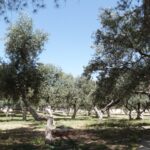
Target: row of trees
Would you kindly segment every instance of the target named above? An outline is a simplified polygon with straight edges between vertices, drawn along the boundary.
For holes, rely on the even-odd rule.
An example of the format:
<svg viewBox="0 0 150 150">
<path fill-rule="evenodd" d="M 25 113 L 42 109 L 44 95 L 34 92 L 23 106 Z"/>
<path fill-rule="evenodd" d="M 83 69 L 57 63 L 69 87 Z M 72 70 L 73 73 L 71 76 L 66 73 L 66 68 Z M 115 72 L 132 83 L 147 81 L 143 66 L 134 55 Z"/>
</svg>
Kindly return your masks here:
<svg viewBox="0 0 150 150">
<path fill-rule="evenodd" d="M 73 112 L 72 118 L 74 119 L 76 116 L 77 111 L 80 109 L 85 109 L 89 111 L 93 108 L 93 103 L 91 103 L 89 96 L 92 91 L 95 87 L 95 82 L 91 80 L 88 80 L 84 77 L 74 77 L 70 74 L 65 74 L 67 73 L 62 72 L 62 70 L 52 65 L 44 65 L 40 68 L 43 70 L 43 69 L 46 70 L 41 72 L 45 72 L 46 71 L 48 73 L 45 73 L 47 79 L 42 83 L 40 96 L 41 96 L 40 102 L 40 106 L 44 106 L 48 104 L 54 109 L 62 109 L 66 110 L 66 111 L 69 116 L 70 108 L 72 108 Z"/>
<path fill-rule="evenodd" d="M 92 108 L 92 104 L 89 100 L 88 96 L 94 88 L 95 82 L 91 80 L 88 80 L 84 77 L 76 77 L 76 78 L 71 75 L 64 73 L 60 68 L 53 65 L 45 65 L 38 62 L 38 58 L 39 54 L 43 51 L 44 47 L 44 43 L 48 40 L 48 35 L 38 30 L 34 30 L 32 21 L 28 16 L 21 15 L 16 23 L 10 27 L 6 36 L 7 40 L 5 44 L 5 49 L 7 58 L 7 62 L 1 61 L 0 70 L 0 91 L 1 99 L 6 99 L 16 104 L 20 103 L 25 113 L 27 108 L 32 115 L 36 120 L 46 119 L 42 116 L 41 116 L 35 111 L 37 107 L 50 105 L 54 108 L 65 108 L 69 111 L 71 107 L 73 110 L 73 114 L 72 118 L 75 118 L 77 112 L 79 108 L 86 108 L 90 111 Z M 24 112 L 24 119 L 26 118 Z"/>
<path fill-rule="evenodd" d="M 141 113 L 147 109 L 149 109 L 150 104 L 149 100 L 150 96 L 150 37 L 150 30 L 149 26 L 150 22 L 150 0 L 144 0 L 140 1 L 136 0 L 120 0 L 114 9 L 104 9 L 99 18 L 100 18 L 101 27 L 96 31 L 94 39 L 95 41 L 93 46 L 96 50 L 95 54 L 87 67 L 85 67 L 84 74 L 86 78 L 83 77 L 75 78 L 62 72 L 59 68 L 38 63 L 38 57 L 44 48 L 44 44 L 47 40 L 47 34 L 40 31 L 33 30 L 32 20 L 21 16 L 17 23 L 9 28 L 7 36 L 6 49 L 6 53 L 8 61 L 6 62 L 1 61 L 0 70 L 0 76 L 1 88 L 0 86 L 1 97 L 22 102 L 29 110 L 36 120 L 42 119 L 31 106 L 35 106 L 40 103 L 49 103 L 54 107 L 65 107 L 67 108 L 72 107 L 74 110 L 74 117 L 78 108 L 84 106 L 90 111 L 91 106 L 98 106 L 103 112 L 108 111 L 110 107 L 117 105 L 126 107 L 129 111 L 136 110 L 137 112 L 137 118 L 140 118 Z M 98 73 L 96 85 L 93 81 L 89 80 L 93 72 L 97 72 Z M 37 3 L 36 7 L 41 7 Z M 37 1 L 33 1 L 35 5 Z M 3 6 L 4 2 L 0 5 Z"/>
</svg>

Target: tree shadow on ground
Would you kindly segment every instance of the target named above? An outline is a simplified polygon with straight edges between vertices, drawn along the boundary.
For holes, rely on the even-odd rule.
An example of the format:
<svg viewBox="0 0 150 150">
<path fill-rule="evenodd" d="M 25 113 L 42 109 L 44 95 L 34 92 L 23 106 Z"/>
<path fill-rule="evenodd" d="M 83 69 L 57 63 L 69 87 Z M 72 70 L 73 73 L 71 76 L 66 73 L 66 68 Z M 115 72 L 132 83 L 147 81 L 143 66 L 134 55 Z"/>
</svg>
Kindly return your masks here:
<svg viewBox="0 0 150 150">
<path fill-rule="evenodd" d="M 3 150 L 32 150 L 37 149 L 39 145 L 38 144 L 34 144 L 34 143 L 38 136 L 38 138 L 39 138 L 43 137 L 43 133 L 41 132 L 35 132 L 30 128 L 20 128 L 11 130 L 0 131 L 0 149 Z"/>
<path fill-rule="evenodd" d="M 59 131 L 53 131 L 54 141 L 52 145 L 45 144 L 44 136 L 44 132 L 40 131 L 34 131 L 32 127 L 28 128 L 20 128 L 11 130 L 1 131 L 0 132 L 0 149 L 3 150 L 129 150 L 137 146 L 141 141 L 141 139 L 150 139 L 150 130 L 148 129 L 134 128 L 119 128 L 95 129 L 90 129 L 86 130 L 76 129 L 64 130 L 64 132 L 59 133 Z"/>
<path fill-rule="evenodd" d="M 1 119 L 0 118 L 0 122 L 13 122 L 11 121 L 18 122 L 16 121 L 22 122 L 20 121 L 25 122 L 23 121 L 30 122 L 34 120 L 32 119 L 28 119 L 24 120 L 19 118 L 13 118 L 9 117 L 7 118 L 3 119 L 5 120 Z"/>
<path fill-rule="evenodd" d="M 96 118 L 94 117 L 85 116 L 83 117 L 84 116 L 81 117 L 79 116 L 74 119 L 71 118 L 71 116 L 65 117 L 66 116 L 62 117 L 57 116 L 55 119 L 55 121 L 65 120 L 63 121 L 77 120 L 75 121 L 82 120 L 80 121 L 84 120 L 88 120 L 92 118 Z"/>
<path fill-rule="evenodd" d="M 138 122 L 137 120 L 133 120 L 121 119 L 117 120 L 119 119 L 111 119 L 103 121 L 102 121 L 96 124 L 89 125 L 88 127 L 97 128 L 106 127 L 104 128 L 108 127 L 112 127 L 123 128 L 137 128 L 141 127 L 142 128 L 144 126 L 150 126 L 150 123 L 146 122 L 141 122 L 143 121 Z"/>
<path fill-rule="evenodd" d="M 80 120 L 85 120 L 87 118 L 79 118 L 73 119 L 70 117 L 66 118 L 66 117 L 57 118 L 59 117 L 55 118 L 55 121 L 66 121 L 77 120 L 75 121 Z"/>
</svg>

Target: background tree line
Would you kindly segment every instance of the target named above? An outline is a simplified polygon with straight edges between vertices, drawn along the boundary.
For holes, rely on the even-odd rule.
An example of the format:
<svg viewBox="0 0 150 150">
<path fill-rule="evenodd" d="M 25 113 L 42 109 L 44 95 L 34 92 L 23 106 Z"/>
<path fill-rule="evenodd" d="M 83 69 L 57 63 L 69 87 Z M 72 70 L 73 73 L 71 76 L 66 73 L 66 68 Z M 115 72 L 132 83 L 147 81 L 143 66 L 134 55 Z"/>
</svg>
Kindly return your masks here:
<svg viewBox="0 0 150 150">
<path fill-rule="evenodd" d="M 39 30 L 33 30 L 33 24 L 32 19 L 24 15 L 20 15 L 19 19 L 15 24 L 10 27 L 6 36 L 7 40 L 5 44 L 5 50 L 8 61 L 1 61 L 0 70 L 0 85 L 1 100 L 7 99 L 5 100 L 18 104 L 19 102 L 23 110 L 25 113 L 27 109 L 31 113 L 35 120 L 40 120 L 46 118 L 44 116 L 40 116 L 35 110 L 39 107 L 50 105 L 53 109 L 58 108 L 62 108 L 67 109 L 68 113 L 71 107 L 73 110 L 73 114 L 72 118 L 75 118 L 77 112 L 80 108 L 84 108 L 88 107 L 88 109 L 92 109 L 92 104 L 90 104 L 88 97 L 89 94 L 94 87 L 94 81 L 88 80 L 84 77 L 74 77 L 70 74 L 64 73 L 60 68 L 53 65 L 46 65 L 38 62 L 38 58 L 39 54 L 44 50 L 44 44 L 48 39 L 48 35 Z M 26 118 L 24 113 L 24 119 Z"/>
<path fill-rule="evenodd" d="M 113 106 L 123 106 L 131 112 L 132 110 L 136 110 L 137 114 L 137 118 L 140 118 L 141 113 L 147 109 L 149 109 L 150 87 L 150 30 L 149 26 L 150 22 L 150 0 L 144 0 L 140 1 L 136 0 L 120 0 L 115 8 L 105 9 L 100 14 L 99 18 L 101 26 L 96 32 L 94 38 L 94 43 L 95 53 L 88 65 L 85 67 L 84 72 L 85 77 L 74 78 L 73 76 L 64 73 L 56 67 L 46 66 L 37 62 L 39 54 L 43 51 L 44 45 L 47 39 L 47 34 L 40 31 L 33 31 L 32 20 L 28 19 L 20 19 L 13 27 L 9 29 L 7 36 L 6 49 L 6 53 L 9 60 L 8 62 L 1 61 L 1 97 L 18 101 L 20 99 L 29 110 L 36 120 L 42 119 L 31 106 L 41 103 L 41 99 L 54 104 L 58 107 L 65 105 L 69 108 L 67 105 L 71 105 L 74 110 L 74 117 L 79 107 L 86 105 L 90 111 L 91 105 L 100 107 L 102 112 L 108 111 Z M 4 4 L 10 5 L 10 10 L 14 10 L 11 8 L 21 8 L 27 5 L 26 3 L 21 5 L 11 5 L 11 3 L 6 3 L 2 0 L 1 5 L 1 10 L 4 10 Z M 90 78 L 94 72 L 98 73 L 96 85 L 92 80 L 87 81 L 86 78 L 90 79 Z M 39 1 L 32 1 L 37 8 L 40 8 Z M 57 72 L 56 74 L 51 72 L 52 70 Z M 90 86 L 85 87 L 88 82 Z M 20 1 L 13 1 L 16 4 Z"/>
<path fill-rule="evenodd" d="M 85 76 L 90 77 L 94 72 L 98 73 L 97 79 L 98 79 L 96 88 L 95 93 L 95 105 L 99 105 L 103 112 L 104 111 L 109 110 L 110 107 L 117 105 L 126 107 L 129 111 L 136 110 L 137 114 L 137 119 L 139 119 L 142 112 L 149 108 L 150 104 L 150 75 L 149 77 L 150 71 L 150 30 L 149 26 L 150 22 L 150 0 L 144 0 L 140 1 L 136 0 L 120 0 L 115 8 L 109 9 L 104 9 L 100 15 L 99 18 L 101 26 L 96 32 L 94 38 L 95 41 L 93 46 L 96 50 L 94 56 L 89 63 L 89 65 L 85 68 L 84 72 Z"/>
</svg>

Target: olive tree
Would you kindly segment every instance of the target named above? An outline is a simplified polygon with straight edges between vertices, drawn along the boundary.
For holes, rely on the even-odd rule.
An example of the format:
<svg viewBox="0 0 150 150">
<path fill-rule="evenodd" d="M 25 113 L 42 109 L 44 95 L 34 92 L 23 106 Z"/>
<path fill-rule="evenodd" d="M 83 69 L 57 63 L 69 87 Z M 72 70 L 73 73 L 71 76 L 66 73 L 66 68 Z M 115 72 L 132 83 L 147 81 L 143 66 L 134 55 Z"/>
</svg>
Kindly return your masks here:
<svg viewBox="0 0 150 150">
<path fill-rule="evenodd" d="M 6 44 L 5 42 L 6 52 L 7 57 L 9 60 L 9 65 L 7 65 L 11 68 L 9 70 L 11 74 L 11 82 L 8 82 L 9 78 L 7 81 L 8 87 L 10 87 L 14 99 L 21 99 L 32 115 L 36 120 L 40 120 L 41 118 L 31 106 L 31 103 L 35 104 L 36 102 L 37 104 L 37 96 L 39 92 L 39 88 L 41 84 L 43 81 L 43 75 L 38 68 L 38 64 L 37 62 L 39 54 L 43 51 L 44 47 L 44 44 L 47 40 L 47 34 L 39 30 L 34 31 L 32 20 L 26 16 L 21 15 L 16 23 L 9 28 L 6 36 L 7 40 Z"/>
<path fill-rule="evenodd" d="M 129 99 L 129 97 L 136 93 L 143 93 L 150 95 L 149 91 L 150 79 L 149 73 L 150 69 L 150 30 L 149 26 L 150 22 L 150 0 L 144 0 L 140 1 L 136 0 L 119 0 L 118 4 L 115 8 L 109 9 L 104 9 L 99 17 L 101 25 L 99 29 L 95 32 L 94 41 L 95 54 L 89 63 L 84 72 L 86 76 L 90 77 L 96 71 L 98 75 L 97 87 L 96 92 L 96 99 L 97 103 L 105 103 L 103 110 L 105 111 L 112 106 L 119 103 L 125 99 Z M 140 88 L 142 85 L 142 89 Z"/>
</svg>

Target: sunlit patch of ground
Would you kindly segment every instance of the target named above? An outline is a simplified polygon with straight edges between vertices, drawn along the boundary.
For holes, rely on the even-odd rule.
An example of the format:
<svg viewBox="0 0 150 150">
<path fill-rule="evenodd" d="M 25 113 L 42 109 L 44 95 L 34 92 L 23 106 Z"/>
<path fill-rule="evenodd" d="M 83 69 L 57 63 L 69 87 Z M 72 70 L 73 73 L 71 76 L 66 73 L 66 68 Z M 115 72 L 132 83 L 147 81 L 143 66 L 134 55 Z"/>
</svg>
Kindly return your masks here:
<svg viewBox="0 0 150 150">
<path fill-rule="evenodd" d="M 16 122 L 4 122 L 0 123 L 0 129 L 3 130 L 7 130 L 19 128 L 25 128 L 29 127 L 29 123 L 23 122 L 18 122 L 20 121 Z"/>
</svg>

